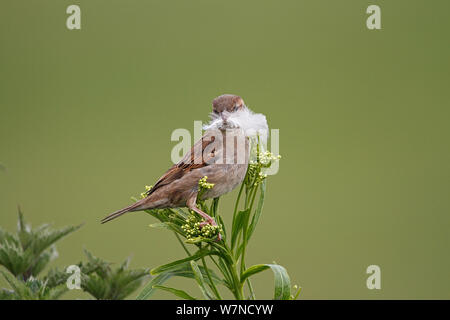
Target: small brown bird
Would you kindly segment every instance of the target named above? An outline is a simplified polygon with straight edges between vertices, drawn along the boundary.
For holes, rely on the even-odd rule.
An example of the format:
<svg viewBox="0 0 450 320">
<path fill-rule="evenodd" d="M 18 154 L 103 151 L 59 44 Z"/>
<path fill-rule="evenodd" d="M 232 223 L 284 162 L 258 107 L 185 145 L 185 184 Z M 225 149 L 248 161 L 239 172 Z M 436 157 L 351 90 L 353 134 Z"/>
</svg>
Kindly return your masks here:
<svg viewBox="0 0 450 320">
<path fill-rule="evenodd" d="M 231 191 L 243 181 L 248 166 L 249 156 L 249 137 L 259 134 L 266 138 L 268 129 L 265 116 L 261 114 L 255 114 L 246 107 L 242 98 L 235 95 L 225 94 L 214 99 L 212 105 L 211 122 L 204 127 L 205 131 L 203 136 L 179 162 L 171 167 L 154 185 L 147 193 L 145 198 L 129 206 L 110 214 L 100 222 L 104 223 L 110 221 L 128 212 L 159 208 L 166 208 L 187 207 L 202 216 L 207 224 L 216 225 L 215 220 L 196 206 L 199 180 L 207 175 L 207 183 L 213 183 L 214 187 L 203 193 L 201 200 L 215 198 Z"/>
</svg>

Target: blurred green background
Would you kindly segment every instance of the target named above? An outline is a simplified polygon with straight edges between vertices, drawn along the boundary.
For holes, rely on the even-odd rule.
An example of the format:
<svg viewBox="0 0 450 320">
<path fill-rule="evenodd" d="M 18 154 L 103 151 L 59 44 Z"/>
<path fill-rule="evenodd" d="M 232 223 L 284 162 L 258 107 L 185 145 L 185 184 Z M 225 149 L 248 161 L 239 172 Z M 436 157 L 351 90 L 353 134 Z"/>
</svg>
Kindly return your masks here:
<svg viewBox="0 0 450 320">
<path fill-rule="evenodd" d="M 450 298 L 449 214 L 450 208 L 449 92 L 450 68 L 449 23 L 450 1 L 420 1 L 228 1 L 46 0 L 34 1 L 2 0 L 0 6 L 0 161 L 7 169 L 0 172 L 0 225 L 10 231 L 16 228 L 17 204 L 21 205 L 27 218 L 34 226 L 50 221 L 57 227 L 85 222 L 84 228 L 59 243 L 60 256 L 52 265 L 63 266 L 83 260 L 83 247 L 110 261 L 119 262 L 132 254 L 132 267 L 154 267 L 185 255 L 171 233 L 147 227 L 155 220 L 144 213 L 133 213 L 102 226 L 98 221 L 108 213 L 129 204 L 131 195 L 138 195 L 146 184 L 152 184 L 170 166 L 171 132 L 177 128 L 193 129 L 193 120 L 207 120 L 212 98 L 223 93 L 240 94 L 252 110 L 266 114 L 271 128 L 280 128 L 280 173 L 269 178 L 265 210 L 248 252 L 248 265 L 275 261 L 286 267 L 294 283 L 303 287 L 302 299 Z M 366 7 L 377 3 L 382 9 L 382 30 L 369 31 L 366 27 Z M 382 290 L 367 290 L 365 268 L 372 264 L 381 266 Z M 82 13 L 82 30 L 66 29 L 66 7 L 78 3 Z M 272 276 L 269 271 L 254 282 L 258 298 L 272 298 Z M 220 207 L 226 216 L 237 193 L 224 196 Z M 170 285 L 187 288 L 196 295 L 195 286 L 188 280 L 171 280 Z M 65 298 L 88 298 L 80 292 L 70 292 Z M 172 298 L 171 294 L 159 293 L 154 298 Z"/>
</svg>

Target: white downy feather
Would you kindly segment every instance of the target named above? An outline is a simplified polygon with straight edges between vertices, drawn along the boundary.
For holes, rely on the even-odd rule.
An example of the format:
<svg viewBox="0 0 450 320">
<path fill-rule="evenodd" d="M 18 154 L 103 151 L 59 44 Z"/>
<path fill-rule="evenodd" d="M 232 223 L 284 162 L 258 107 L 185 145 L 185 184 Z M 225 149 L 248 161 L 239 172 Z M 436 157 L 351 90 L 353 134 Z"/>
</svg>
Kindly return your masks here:
<svg viewBox="0 0 450 320">
<path fill-rule="evenodd" d="M 258 134 L 260 139 L 264 146 L 267 145 L 268 130 L 268 126 L 267 121 L 265 115 L 253 113 L 251 110 L 246 107 L 242 108 L 244 109 L 231 113 L 226 112 L 227 120 L 225 126 L 223 120 L 221 117 L 211 113 L 211 120 L 208 124 L 203 127 L 204 130 L 219 129 L 234 128 L 241 128 L 244 132 L 247 137 L 251 138 L 255 138 Z"/>
</svg>

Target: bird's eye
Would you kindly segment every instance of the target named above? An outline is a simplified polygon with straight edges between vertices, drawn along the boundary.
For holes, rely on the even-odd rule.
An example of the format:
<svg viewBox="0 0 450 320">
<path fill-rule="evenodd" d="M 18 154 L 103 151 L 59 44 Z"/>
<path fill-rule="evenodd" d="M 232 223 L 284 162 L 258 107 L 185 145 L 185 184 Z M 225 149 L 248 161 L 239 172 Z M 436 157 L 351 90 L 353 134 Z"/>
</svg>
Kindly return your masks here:
<svg viewBox="0 0 450 320">
<path fill-rule="evenodd" d="M 217 115 L 219 114 L 219 112 L 215 110 L 213 110 L 213 113 Z"/>
</svg>

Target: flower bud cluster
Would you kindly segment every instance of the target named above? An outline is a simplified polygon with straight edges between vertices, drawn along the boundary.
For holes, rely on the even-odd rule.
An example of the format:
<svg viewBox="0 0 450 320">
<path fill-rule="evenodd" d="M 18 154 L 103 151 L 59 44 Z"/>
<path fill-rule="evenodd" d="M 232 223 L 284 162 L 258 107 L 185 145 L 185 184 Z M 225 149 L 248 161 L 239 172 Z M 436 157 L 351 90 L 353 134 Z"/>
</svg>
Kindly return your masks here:
<svg viewBox="0 0 450 320">
<path fill-rule="evenodd" d="M 276 156 L 268 150 L 263 152 L 257 152 L 256 160 L 250 161 L 247 176 L 247 183 L 253 184 L 250 186 L 256 186 L 263 182 L 263 180 L 267 178 L 267 174 L 263 174 L 263 168 L 269 168 L 273 162 L 277 161 L 281 159 L 280 155 Z"/>
<path fill-rule="evenodd" d="M 209 190 L 207 189 L 211 189 L 215 186 L 214 185 L 213 183 L 209 183 L 208 184 L 207 179 L 209 177 L 205 176 L 199 180 L 198 184 L 200 189 Z"/>
<path fill-rule="evenodd" d="M 221 228 L 218 226 L 213 226 L 209 224 L 204 224 L 200 219 L 193 215 L 192 215 L 186 220 L 186 224 L 181 226 L 182 230 L 186 233 L 186 238 L 189 240 L 193 240 L 199 238 L 216 239 L 221 231 Z"/>
</svg>

